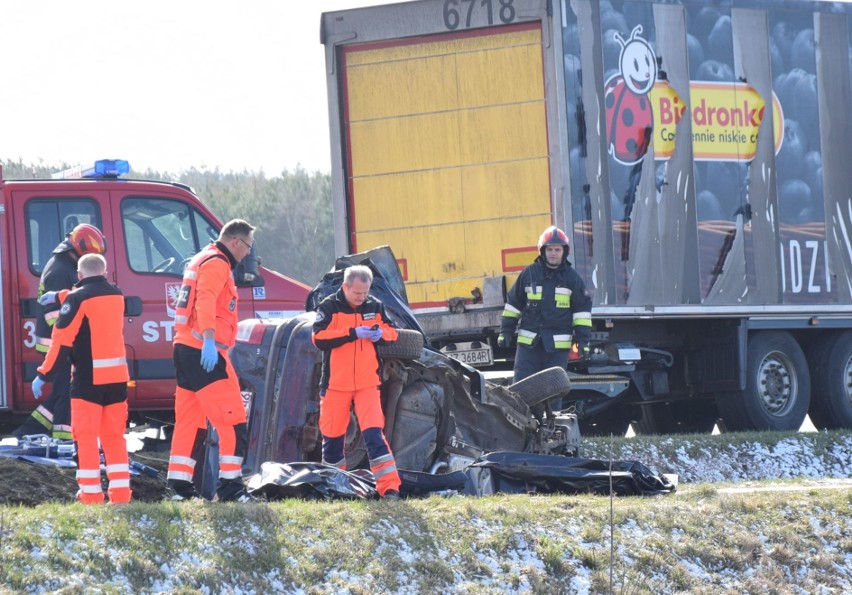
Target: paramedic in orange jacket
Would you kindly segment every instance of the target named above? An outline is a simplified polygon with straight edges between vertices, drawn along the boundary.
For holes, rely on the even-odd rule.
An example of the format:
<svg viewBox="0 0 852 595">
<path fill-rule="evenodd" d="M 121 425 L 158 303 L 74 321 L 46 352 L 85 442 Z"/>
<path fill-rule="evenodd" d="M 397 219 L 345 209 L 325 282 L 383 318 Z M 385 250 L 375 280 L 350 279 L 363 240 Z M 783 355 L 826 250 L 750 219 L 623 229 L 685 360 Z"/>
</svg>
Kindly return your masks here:
<svg viewBox="0 0 852 595">
<path fill-rule="evenodd" d="M 79 257 L 87 253 L 106 254 L 107 240 L 98 228 L 89 224 L 79 224 L 70 231 L 62 242 L 53 250 L 53 254 L 43 268 L 38 287 L 40 314 L 36 319 L 36 339 L 35 350 L 44 356 L 50 348 L 52 329 L 58 317 L 61 305 L 55 297 L 61 291 L 69 291 L 78 280 L 77 265 Z M 36 434 L 50 434 L 54 439 L 72 440 L 70 391 L 71 363 L 67 359 L 62 368 L 56 370 L 52 380 L 51 394 L 39 404 L 29 417 L 13 434 L 16 438 Z"/>
<path fill-rule="evenodd" d="M 322 437 L 322 462 L 345 470 L 344 441 L 350 418 L 350 409 L 353 402 L 379 495 L 384 498 L 399 499 L 400 480 L 393 455 L 383 432 L 384 420 L 380 398 L 380 363 L 375 344 L 380 341 L 396 341 L 398 330 L 388 323 L 382 303 L 368 294 L 374 277 L 367 266 L 357 265 L 345 269 L 342 288 L 319 303 L 313 330 L 313 342 L 323 353 L 323 365 L 320 385 L 321 397 L 319 424 Z"/>
<path fill-rule="evenodd" d="M 104 452 L 109 483 L 108 492 L 110 503 L 129 503 L 131 495 L 127 448 L 124 436 L 127 420 L 127 383 L 129 379 L 123 333 L 124 299 L 119 289 L 106 280 L 106 260 L 99 254 L 85 254 L 77 261 L 78 281 L 70 292 L 62 291 L 59 296 L 62 306 L 52 332 L 52 342 L 33 386 L 34 393 L 40 397 L 45 382 L 50 381 L 69 356 L 73 366 L 71 385 L 71 417 L 73 437 L 77 444 L 78 463 L 77 480 L 79 487 L 78 500 L 86 504 L 104 503 L 101 481 L 99 439 Z"/>
<path fill-rule="evenodd" d="M 220 501 L 250 501 L 242 477 L 242 464 L 247 448 L 247 419 L 237 377 L 227 353 L 236 342 L 238 294 L 231 271 L 249 254 L 254 241 L 254 227 L 242 220 L 236 219 L 225 224 L 216 240 L 194 256 L 184 271 L 182 286 L 176 305 L 173 358 L 176 370 L 175 424 L 167 477 L 173 500 L 183 500 L 200 497 L 192 482 L 196 464 L 201 460 L 209 421 L 217 431 L 219 440 L 219 478 L 216 495 Z"/>
</svg>

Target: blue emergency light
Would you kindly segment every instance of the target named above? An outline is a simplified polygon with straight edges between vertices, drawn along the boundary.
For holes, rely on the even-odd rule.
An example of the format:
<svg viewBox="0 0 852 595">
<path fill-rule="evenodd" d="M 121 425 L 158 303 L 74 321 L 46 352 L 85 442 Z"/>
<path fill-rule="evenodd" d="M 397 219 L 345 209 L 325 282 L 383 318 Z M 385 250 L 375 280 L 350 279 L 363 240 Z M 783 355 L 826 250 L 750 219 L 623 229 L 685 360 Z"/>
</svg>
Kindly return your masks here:
<svg viewBox="0 0 852 595">
<path fill-rule="evenodd" d="M 114 178 L 124 174 L 128 173 L 130 169 L 129 162 L 125 160 L 106 159 L 98 160 L 85 166 L 81 165 L 56 173 L 52 174 L 52 179 L 102 178 Z"/>
</svg>

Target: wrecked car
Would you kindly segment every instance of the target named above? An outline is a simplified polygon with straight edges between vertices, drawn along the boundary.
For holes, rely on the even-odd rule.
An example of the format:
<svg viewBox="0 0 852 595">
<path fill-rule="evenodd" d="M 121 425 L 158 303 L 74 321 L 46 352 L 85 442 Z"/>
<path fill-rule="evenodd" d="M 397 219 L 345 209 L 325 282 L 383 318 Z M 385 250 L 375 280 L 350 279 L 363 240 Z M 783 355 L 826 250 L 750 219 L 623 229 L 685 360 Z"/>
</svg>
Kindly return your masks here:
<svg viewBox="0 0 852 595">
<path fill-rule="evenodd" d="M 339 289 L 344 269 L 351 264 L 365 264 L 373 270 L 375 278 L 370 291 L 383 302 L 389 318 L 401 330 L 399 339 L 378 349 L 383 361 L 382 401 L 386 419 L 385 432 L 399 469 L 436 474 L 463 470 L 485 454 L 497 451 L 574 456 L 578 455 L 580 436 L 576 416 L 570 413 L 553 413 L 548 403 L 566 396 L 571 386 L 565 369 L 551 368 L 508 387 L 486 379 L 483 373 L 428 347 L 418 323 L 408 308 L 398 267 L 390 249 L 386 247 L 361 254 L 339 258 L 334 268 L 309 295 L 305 313 L 289 319 L 240 321 L 237 343 L 231 357 L 238 374 L 248 410 L 249 446 L 243 469 L 246 474 L 258 473 L 262 462 L 319 462 L 321 458 L 321 436 L 318 426 L 321 353 L 312 343 L 313 308 L 327 295 Z M 346 441 L 347 470 L 367 467 L 367 453 L 353 415 Z"/>
<path fill-rule="evenodd" d="M 321 300 L 339 289 L 345 268 L 358 263 L 371 267 L 375 277 L 370 292 L 382 301 L 389 319 L 400 329 L 398 341 L 377 346 L 383 362 L 381 396 L 385 417 L 385 433 L 400 472 L 402 496 L 420 496 L 437 493 L 485 495 L 499 492 L 653 494 L 674 492 L 675 486 L 640 463 L 587 460 L 579 457 L 580 433 L 577 416 L 571 409 L 571 381 L 565 368 L 551 367 L 511 385 L 487 379 L 483 373 L 429 346 L 422 329 L 408 307 L 404 284 L 391 249 L 386 246 L 338 259 L 334 267 L 308 295 L 305 313 L 288 319 L 245 320 L 239 323 L 238 339 L 230 357 L 238 374 L 248 414 L 248 450 L 242 466 L 251 494 L 272 499 L 295 496 L 306 498 L 377 498 L 368 462 L 367 451 L 353 414 L 349 426 L 345 444 L 346 471 L 321 463 L 321 434 L 319 429 L 321 354 L 311 341 L 315 310 Z M 213 479 L 208 474 L 206 487 L 211 488 Z"/>
</svg>

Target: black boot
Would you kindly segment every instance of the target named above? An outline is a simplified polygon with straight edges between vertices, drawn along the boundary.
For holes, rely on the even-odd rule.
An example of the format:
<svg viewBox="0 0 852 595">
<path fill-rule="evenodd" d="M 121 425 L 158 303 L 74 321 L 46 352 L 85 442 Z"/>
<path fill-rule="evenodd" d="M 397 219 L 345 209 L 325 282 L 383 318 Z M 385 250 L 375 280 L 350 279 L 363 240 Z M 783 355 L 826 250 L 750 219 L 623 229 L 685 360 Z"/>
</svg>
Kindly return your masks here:
<svg viewBox="0 0 852 595">
<path fill-rule="evenodd" d="M 255 498 L 248 493 L 242 479 L 238 479 L 226 480 L 220 479 L 217 488 L 217 499 L 221 502 L 238 502 L 243 503 L 255 501 Z"/>
<path fill-rule="evenodd" d="M 168 479 L 168 491 L 165 500 L 176 501 L 185 501 L 202 498 L 196 490 L 192 482 L 182 480 Z"/>
</svg>

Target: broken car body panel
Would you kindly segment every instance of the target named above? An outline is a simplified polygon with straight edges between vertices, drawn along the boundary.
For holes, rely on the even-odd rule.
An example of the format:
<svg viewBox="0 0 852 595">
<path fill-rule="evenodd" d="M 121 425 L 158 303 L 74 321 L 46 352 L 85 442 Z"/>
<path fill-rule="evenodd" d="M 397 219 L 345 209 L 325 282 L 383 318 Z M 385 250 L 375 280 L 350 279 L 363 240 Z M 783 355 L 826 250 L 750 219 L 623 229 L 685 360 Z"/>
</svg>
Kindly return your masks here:
<svg viewBox="0 0 852 595">
<path fill-rule="evenodd" d="M 489 381 L 475 369 L 426 347 L 417 359 L 385 358 L 383 366 L 382 400 L 386 419 L 385 432 L 400 469 L 431 472 L 456 470 L 467 466 L 487 452 L 510 451 L 550 454 L 576 454 L 579 447 L 579 432 L 575 416 L 536 418 L 525 403 L 512 390 Z M 257 473 L 264 462 L 319 462 L 321 437 L 318 427 L 321 354 L 310 339 L 315 312 L 310 311 L 293 318 L 242 321 L 232 357 L 243 390 L 249 400 L 249 448 L 244 464 L 244 473 Z M 393 287 L 402 286 L 401 280 L 385 279 L 375 262 L 396 263 L 390 248 L 384 247 L 338 260 L 338 268 L 327 274 L 308 299 L 308 308 L 339 287 L 344 266 L 359 263 L 372 267 L 375 278 L 371 292 L 383 302 L 389 317 L 397 326 L 421 332 L 405 301 Z M 355 423 L 351 423 L 347 441 L 347 468 L 354 469 L 366 465 L 366 453 Z"/>
</svg>

